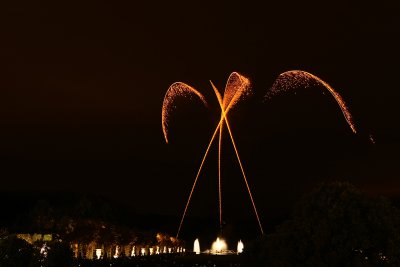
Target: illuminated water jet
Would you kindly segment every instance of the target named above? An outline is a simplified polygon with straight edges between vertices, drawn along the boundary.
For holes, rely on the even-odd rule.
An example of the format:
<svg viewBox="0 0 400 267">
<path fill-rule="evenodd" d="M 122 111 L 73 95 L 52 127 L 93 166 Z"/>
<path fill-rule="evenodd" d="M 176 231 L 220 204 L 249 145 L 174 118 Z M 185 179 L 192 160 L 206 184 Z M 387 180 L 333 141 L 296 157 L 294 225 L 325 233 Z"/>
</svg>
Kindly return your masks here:
<svg viewBox="0 0 400 267">
<path fill-rule="evenodd" d="M 197 238 L 194 242 L 193 252 L 196 254 L 200 254 L 201 253 L 200 248 L 199 238 L 198 240 Z"/>
<path fill-rule="evenodd" d="M 244 245 L 242 241 L 240 239 L 237 245 L 237 254 L 238 254 L 242 253 L 244 249 Z"/>
<path fill-rule="evenodd" d="M 116 246 L 115 253 L 113 257 L 116 258 L 120 257 L 119 256 L 119 246 Z"/>
<path fill-rule="evenodd" d="M 96 249 L 95 252 L 97 259 L 100 259 L 102 254 L 102 249 Z"/>
<path fill-rule="evenodd" d="M 133 246 L 132 249 L 131 253 L 131 257 L 137 256 L 136 255 L 135 246 Z"/>
<path fill-rule="evenodd" d="M 211 251 L 212 254 L 227 254 L 228 252 L 228 247 L 226 241 L 224 239 L 217 237 L 216 242 L 215 240 L 212 244 Z"/>
</svg>

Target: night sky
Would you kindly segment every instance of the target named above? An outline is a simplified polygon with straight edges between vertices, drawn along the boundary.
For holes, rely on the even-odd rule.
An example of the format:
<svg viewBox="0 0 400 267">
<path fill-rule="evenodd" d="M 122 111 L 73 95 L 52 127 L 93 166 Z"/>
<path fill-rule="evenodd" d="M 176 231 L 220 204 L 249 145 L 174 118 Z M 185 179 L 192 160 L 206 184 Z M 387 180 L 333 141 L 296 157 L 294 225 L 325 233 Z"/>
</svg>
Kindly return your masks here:
<svg viewBox="0 0 400 267">
<path fill-rule="evenodd" d="M 287 213 L 299 196 L 324 181 L 337 180 L 348 181 L 371 194 L 400 198 L 399 168 L 400 164 L 399 115 L 400 10 L 394 1 L 288 1 L 108 1 L 8 1 L 0 7 L 0 163 L 1 191 L 16 192 L 29 190 L 95 193 L 129 204 L 134 210 L 180 216 L 202 156 L 221 113 L 208 80 L 213 81 L 222 93 L 227 78 L 232 71 L 238 71 L 251 80 L 254 94 L 236 106 L 229 114 L 232 128 L 263 223 Z M 321 88 L 311 88 L 285 93 L 265 102 L 263 97 L 279 74 L 291 69 L 300 69 L 313 73 L 326 81 L 342 95 L 354 117 L 360 134 L 353 135 L 331 95 Z M 228 136 L 224 136 L 223 151 L 223 195 L 225 219 L 240 217 L 253 218 L 250 202 Z M 217 151 L 214 145 L 195 193 L 189 214 L 218 218 L 217 201 Z M 203 93 L 211 105 L 207 110 L 200 102 L 183 100 L 172 115 L 170 144 L 165 144 L 161 127 L 161 108 L 164 94 L 174 81 L 189 83 Z M 371 134 L 376 144 L 370 143 Z"/>
</svg>

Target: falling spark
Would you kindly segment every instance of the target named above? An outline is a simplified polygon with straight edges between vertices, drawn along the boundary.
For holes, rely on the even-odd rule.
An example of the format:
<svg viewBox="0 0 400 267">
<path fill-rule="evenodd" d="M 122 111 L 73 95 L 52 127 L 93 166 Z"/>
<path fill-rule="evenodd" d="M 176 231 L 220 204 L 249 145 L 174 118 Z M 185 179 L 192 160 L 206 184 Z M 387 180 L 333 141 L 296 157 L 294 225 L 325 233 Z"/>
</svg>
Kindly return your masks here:
<svg viewBox="0 0 400 267">
<path fill-rule="evenodd" d="M 370 133 L 369 138 L 370 142 L 375 145 L 376 143 L 373 135 L 371 134 Z"/>
<path fill-rule="evenodd" d="M 321 86 L 321 85 L 327 89 L 335 99 L 339 106 L 345 118 L 353 133 L 357 133 L 353 120 L 352 116 L 348 109 L 345 102 L 342 98 L 339 93 L 334 90 L 330 85 L 318 77 L 310 73 L 304 71 L 298 70 L 292 70 L 280 74 L 273 84 L 271 88 L 265 97 L 270 98 L 275 95 L 281 92 L 287 91 L 291 89 L 295 89 L 300 87 Z"/>
<path fill-rule="evenodd" d="M 170 115 L 171 111 L 175 108 L 175 100 L 179 97 L 189 97 L 196 96 L 203 102 L 205 106 L 207 106 L 207 102 L 202 94 L 192 87 L 184 83 L 180 82 L 177 82 L 172 84 L 169 88 L 166 93 L 163 101 L 162 112 L 162 126 L 164 137 L 168 144 L 168 128 Z"/>
</svg>

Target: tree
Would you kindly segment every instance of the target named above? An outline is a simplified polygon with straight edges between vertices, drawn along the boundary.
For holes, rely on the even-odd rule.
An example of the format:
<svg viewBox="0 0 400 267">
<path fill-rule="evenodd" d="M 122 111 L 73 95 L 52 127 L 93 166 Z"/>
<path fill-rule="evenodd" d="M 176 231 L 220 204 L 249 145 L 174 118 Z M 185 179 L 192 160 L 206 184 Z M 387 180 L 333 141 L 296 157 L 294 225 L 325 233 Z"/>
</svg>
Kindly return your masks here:
<svg viewBox="0 0 400 267">
<path fill-rule="evenodd" d="M 71 267 L 73 264 L 73 252 L 70 247 L 68 243 L 56 241 L 50 243 L 46 262 L 48 267 Z"/>
<path fill-rule="evenodd" d="M 20 239 L 13 235 L 8 236 L 0 238 L 0 267 L 24 267 L 29 266 L 30 261 L 32 256 L 33 250 L 32 246 L 24 240 Z"/>
<path fill-rule="evenodd" d="M 399 211 L 383 198 L 371 199 L 360 193 L 352 186 L 347 183 L 336 183 L 324 184 L 300 202 L 296 207 L 293 219 L 279 226 L 275 232 L 257 241 L 250 250 L 248 254 L 256 266 L 322 266 L 400 266 L 400 220 Z"/>
<path fill-rule="evenodd" d="M 55 219 L 53 207 L 50 205 L 48 201 L 44 200 L 39 200 L 31 211 L 30 216 L 32 222 L 32 226 L 34 227 L 33 231 L 46 232 L 52 232 L 53 229 L 55 225 Z"/>
</svg>

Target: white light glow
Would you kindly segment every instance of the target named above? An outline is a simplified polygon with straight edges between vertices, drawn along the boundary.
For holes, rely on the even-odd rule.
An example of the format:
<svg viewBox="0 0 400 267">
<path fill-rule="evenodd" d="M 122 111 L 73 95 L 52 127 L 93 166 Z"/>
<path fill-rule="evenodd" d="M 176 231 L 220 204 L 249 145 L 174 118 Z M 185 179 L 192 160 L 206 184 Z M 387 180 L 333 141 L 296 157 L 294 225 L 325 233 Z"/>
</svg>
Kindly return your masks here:
<svg viewBox="0 0 400 267">
<path fill-rule="evenodd" d="M 100 259 L 102 253 L 102 249 L 96 249 L 95 253 L 96 251 L 96 255 L 97 259 Z"/>
<path fill-rule="evenodd" d="M 132 248 L 131 256 L 133 257 L 136 256 L 135 247 L 134 245 Z"/>
<path fill-rule="evenodd" d="M 243 252 L 244 246 L 243 242 L 240 240 L 239 241 L 237 247 L 237 253 L 239 254 Z"/>
<path fill-rule="evenodd" d="M 195 252 L 196 254 L 200 254 L 200 248 L 199 239 L 197 239 L 194 241 L 194 245 L 193 252 Z"/>
<path fill-rule="evenodd" d="M 116 258 L 118 258 L 119 254 L 119 246 L 116 246 L 115 253 L 113 257 Z"/>
<path fill-rule="evenodd" d="M 212 245 L 211 252 L 214 254 L 220 254 L 226 252 L 228 248 L 226 243 L 224 239 L 220 239 L 219 236 L 216 241 L 214 241 Z"/>
</svg>

